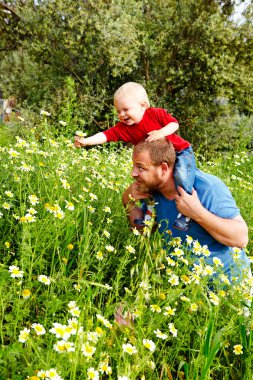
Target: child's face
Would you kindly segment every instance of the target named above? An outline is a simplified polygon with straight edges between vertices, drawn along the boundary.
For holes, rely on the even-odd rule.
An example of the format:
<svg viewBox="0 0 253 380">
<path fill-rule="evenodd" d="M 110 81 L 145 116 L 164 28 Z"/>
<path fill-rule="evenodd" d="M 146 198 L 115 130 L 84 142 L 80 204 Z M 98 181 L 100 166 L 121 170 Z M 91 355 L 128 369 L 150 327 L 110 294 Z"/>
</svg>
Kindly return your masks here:
<svg viewBox="0 0 253 380">
<path fill-rule="evenodd" d="M 147 107 L 146 108 L 146 104 L 144 101 L 142 102 L 138 100 L 131 96 L 122 95 L 122 96 L 115 99 L 114 104 L 116 110 L 118 115 L 118 119 L 122 122 L 129 126 L 135 124 L 139 123 L 142 119 L 145 111 Z"/>
</svg>

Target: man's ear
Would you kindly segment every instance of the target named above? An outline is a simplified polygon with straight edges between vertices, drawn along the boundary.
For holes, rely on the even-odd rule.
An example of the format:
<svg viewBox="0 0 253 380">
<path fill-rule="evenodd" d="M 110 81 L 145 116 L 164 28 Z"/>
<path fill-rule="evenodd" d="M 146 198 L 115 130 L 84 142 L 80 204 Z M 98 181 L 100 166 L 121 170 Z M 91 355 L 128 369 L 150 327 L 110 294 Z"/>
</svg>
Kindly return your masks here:
<svg viewBox="0 0 253 380">
<path fill-rule="evenodd" d="M 167 163 L 163 162 L 161 165 L 162 173 L 164 175 L 168 173 L 169 169 L 169 167 Z"/>
</svg>

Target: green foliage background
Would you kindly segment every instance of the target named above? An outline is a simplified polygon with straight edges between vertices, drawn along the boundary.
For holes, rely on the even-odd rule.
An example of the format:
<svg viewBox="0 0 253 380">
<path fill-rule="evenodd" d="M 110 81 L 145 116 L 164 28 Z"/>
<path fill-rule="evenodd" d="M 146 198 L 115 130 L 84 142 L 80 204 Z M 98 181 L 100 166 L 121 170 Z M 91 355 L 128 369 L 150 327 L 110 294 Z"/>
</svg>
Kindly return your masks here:
<svg viewBox="0 0 253 380">
<path fill-rule="evenodd" d="M 9 0 L 0 2 L 0 32 L 2 37 L 0 44 L 0 78 L 1 88 L 5 96 L 16 95 L 23 106 L 32 110 L 47 108 L 57 119 L 68 113 L 68 134 L 83 127 L 91 134 L 114 124 L 115 118 L 112 109 L 113 92 L 126 81 L 138 81 L 146 87 L 154 106 L 167 108 L 180 122 L 180 133 L 192 142 L 195 150 L 212 151 L 245 147 L 252 138 L 252 122 L 248 117 L 253 111 L 253 44 L 252 5 L 250 0 L 242 23 L 236 23 L 232 16 L 236 1 L 200 0 L 101 0 L 37 1 Z"/>
</svg>

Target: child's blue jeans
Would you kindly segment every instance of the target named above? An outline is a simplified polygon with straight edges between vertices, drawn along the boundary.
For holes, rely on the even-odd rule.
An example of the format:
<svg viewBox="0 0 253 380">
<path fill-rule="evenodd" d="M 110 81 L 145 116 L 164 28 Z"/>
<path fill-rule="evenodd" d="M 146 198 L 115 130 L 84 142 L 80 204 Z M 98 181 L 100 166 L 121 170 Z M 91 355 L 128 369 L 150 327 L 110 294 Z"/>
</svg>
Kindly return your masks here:
<svg viewBox="0 0 253 380">
<path fill-rule="evenodd" d="M 176 152 L 176 161 L 174 171 L 174 178 L 176 187 L 179 186 L 183 188 L 187 193 L 192 194 L 193 185 L 195 180 L 196 163 L 192 147 L 190 147 L 178 152 Z"/>
</svg>

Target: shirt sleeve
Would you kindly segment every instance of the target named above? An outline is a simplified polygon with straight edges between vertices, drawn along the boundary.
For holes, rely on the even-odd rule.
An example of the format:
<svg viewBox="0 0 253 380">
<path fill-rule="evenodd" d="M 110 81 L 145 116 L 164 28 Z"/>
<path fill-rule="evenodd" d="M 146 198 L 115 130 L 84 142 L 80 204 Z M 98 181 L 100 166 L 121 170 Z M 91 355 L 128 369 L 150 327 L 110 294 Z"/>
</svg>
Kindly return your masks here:
<svg viewBox="0 0 253 380">
<path fill-rule="evenodd" d="M 210 188 L 208 190 L 209 194 L 206 194 L 203 200 L 203 206 L 211 212 L 216 215 L 223 218 L 232 219 L 237 216 L 240 215 L 240 211 L 236 204 L 236 203 L 230 191 L 226 185 L 221 181 L 219 181 Z"/>
<path fill-rule="evenodd" d="M 120 141 L 121 139 L 120 128 L 120 124 L 122 123 L 118 123 L 113 127 L 112 127 L 107 130 L 102 132 L 105 134 L 105 135 L 107 139 L 107 142 L 116 141 Z"/>
</svg>

